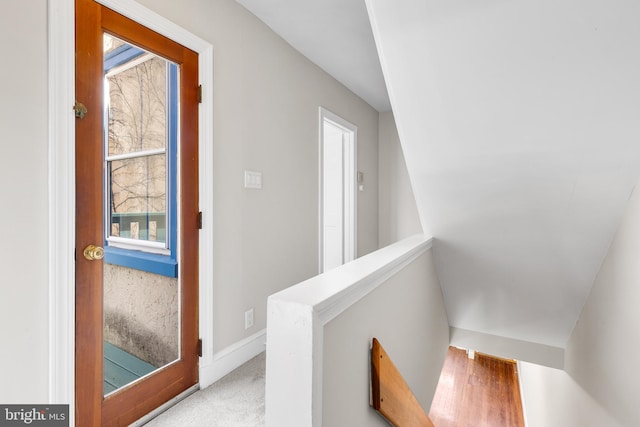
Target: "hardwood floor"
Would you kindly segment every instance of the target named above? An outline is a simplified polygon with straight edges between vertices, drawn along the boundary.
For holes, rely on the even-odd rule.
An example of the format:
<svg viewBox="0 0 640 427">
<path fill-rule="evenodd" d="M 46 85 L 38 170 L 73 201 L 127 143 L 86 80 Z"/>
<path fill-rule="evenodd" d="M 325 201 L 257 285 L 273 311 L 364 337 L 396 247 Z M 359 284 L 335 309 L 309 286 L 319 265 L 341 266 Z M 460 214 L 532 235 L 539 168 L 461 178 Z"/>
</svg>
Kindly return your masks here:
<svg viewBox="0 0 640 427">
<path fill-rule="evenodd" d="M 516 363 L 476 353 L 474 360 L 468 358 L 465 350 L 450 347 L 445 362 L 430 411 L 429 416 L 436 427 L 524 427 L 524 423 Z"/>
</svg>

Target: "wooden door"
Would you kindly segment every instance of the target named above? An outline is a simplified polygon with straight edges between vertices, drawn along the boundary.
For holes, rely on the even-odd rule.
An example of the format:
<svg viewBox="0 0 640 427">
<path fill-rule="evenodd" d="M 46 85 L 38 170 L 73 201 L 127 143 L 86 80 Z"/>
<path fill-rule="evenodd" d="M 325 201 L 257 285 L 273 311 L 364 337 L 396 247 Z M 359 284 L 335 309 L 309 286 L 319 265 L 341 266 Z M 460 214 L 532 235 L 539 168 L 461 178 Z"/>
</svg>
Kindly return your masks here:
<svg viewBox="0 0 640 427">
<path fill-rule="evenodd" d="M 91 0 L 76 0 L 76 99 L 86 107 L 86 114 L 76 114 L 76 237 L 76 392 L 75 419 L 78 426 L 128 425 L 198 382 L 198 375 L 198 57 L 196 53 Z M 112 388 L 105 394 L 105 346 L 128 356 L 127 352 L 105 341 L 107 312 L 104 307 L 106 271 L 116 267 L 128 273 L 135 272 L 147 286 L 163 274 L 171 276 L 178 289 L 175 295 L 178 317 L 175 359 L 141 374 L 140 378 Z M 166 70 L 174 69 L 176 110 L 167 115 L 167 132 L 176 136 L 175 153 L 169 148 L 140 148 L 147 157 L 142 161 L 139 152 L 111 155 L 111 130 L 105 131 L 108 122 L 114 121 L 107 106 L 109 95 L 105 89 L 106 38 L 115 40 L 137 54 L 137 63 L 152 57 L 153 61 L 166 61 Z M 146 208 L 144 225 L 130 219 L 138 213 L 120 213 L 114 208 L 113 195 L 116 184 L 112 175 L 116 162 L 146 163 L 147 175 L 162 169 L 167 183 L 164 201 L 154 201 L 162 207 Z M 146 267 L 149 262 L 171 272 L 156 274 Z M 157 195 L 151 193 L 149 179 L 145 195 L 147 206 Z M 163 105 L 163 96 L 157 96 L 156 105 Z M 141 238 L 138 233 L 146 235 L 144 242 L 132 241 Z M 122 231 L 126 217 L 130 229 Z M 102 260 L 102 246 L 108 257 Z M 156 184 L 157 191 L 162 192 L 162 184 Z M 122 301 L 128 302 L 129 297 L 120 295 Z M 93 245 L 99 249 L 84 251 Z M 175 201 L 172 211 L 169 200 Z M 126 263 L 115 267 L 124 258 Z M 135 283 L 126 285 L 133 290 Z M 130 208 L 139 211 L 145 208 Z"/>
</svg>

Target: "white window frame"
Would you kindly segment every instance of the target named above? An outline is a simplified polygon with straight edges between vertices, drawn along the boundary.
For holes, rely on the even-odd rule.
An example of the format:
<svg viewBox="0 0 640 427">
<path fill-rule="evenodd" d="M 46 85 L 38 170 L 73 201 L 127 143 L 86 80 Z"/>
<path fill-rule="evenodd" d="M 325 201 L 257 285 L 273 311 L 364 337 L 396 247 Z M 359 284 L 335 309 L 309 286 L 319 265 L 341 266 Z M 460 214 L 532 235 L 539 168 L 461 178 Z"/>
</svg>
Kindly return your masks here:
<svg viewBox="0 0 640 427">
<path fill-rule="evenodd" d="M 171 161 L 177 161 L 177 159 L 170 159 L 171 153 L 169 149 L 170 142 L 167 134 L 164 148 L 160 148 L 137 151 L 113 155 L 109 155 L 107 143 L 104 147 L 104 157 L 105 165 L 109 162 L 146 157 L 161 154 L 166 155 L 166 171 L 165 188 L 166 206 L 165 213 L 166 222 L 165 226 L 166 238 L 164 242 L 159 242 L 112 236 L 110 229 L 110 221 L 111 215 L 109 211 L 111 207 L 106 199 L 104 204 L 105 238 L 106 244 L 110 247 L 136 251 L 165 256 L 176 256 L 177 252 L 175 246 L 178 242 L 172 242 L 170 238 L 172 234 L 172 229 L 171 215 L 177 215 L 177 208 L 172 212 L 171 205 L 178 197 L 177 193 L 171 193 L 169 181 L 171 180 L 169 165 Z M 108 78 L 116 74 L 130 69 L 152 59 L 156 56 L 150 53 L 146 53 L 115 67 L 105 73 L 105 99 L 108 99 Z M 104 180 L 105 196 L 109 193 L 109 183 L 106 175 Z M 167 83 L 167 103 L 170 103 L 169 86 Z M 107 106 L 105 106 L 105 121 L 109 113 Z M 145 271 L 158 272 L 153 268 L 146 268 Z M 175 143 L 179 145 L 179 132 Z M 105 134 L 105 142 L 109 136 Z M 163 58 L 169 63 L 172 63 L 168 59 Z M 179 99 L 175 105 L 178 107 Z M 167 77 L 169 73 L 167 66 Z M 108 129 L 104 128 L 107 133 Z"/>
</svg>

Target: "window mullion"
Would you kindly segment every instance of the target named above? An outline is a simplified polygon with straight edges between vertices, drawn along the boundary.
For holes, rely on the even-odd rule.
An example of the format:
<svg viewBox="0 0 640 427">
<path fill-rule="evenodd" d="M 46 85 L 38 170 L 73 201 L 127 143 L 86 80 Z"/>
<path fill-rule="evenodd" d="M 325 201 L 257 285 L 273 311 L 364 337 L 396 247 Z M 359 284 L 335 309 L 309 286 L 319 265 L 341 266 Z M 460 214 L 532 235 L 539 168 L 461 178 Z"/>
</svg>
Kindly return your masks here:
<svg viewBox="0 0 640 427">
<path fill-rule="evenodd" d="M 139 151 L 106 156 L 106 161 L 115 161 L 136 158 L 155 155 L 162 154 L 166 154 L 166 148 L 161 148 L 147 150 Z"/>
</svg>

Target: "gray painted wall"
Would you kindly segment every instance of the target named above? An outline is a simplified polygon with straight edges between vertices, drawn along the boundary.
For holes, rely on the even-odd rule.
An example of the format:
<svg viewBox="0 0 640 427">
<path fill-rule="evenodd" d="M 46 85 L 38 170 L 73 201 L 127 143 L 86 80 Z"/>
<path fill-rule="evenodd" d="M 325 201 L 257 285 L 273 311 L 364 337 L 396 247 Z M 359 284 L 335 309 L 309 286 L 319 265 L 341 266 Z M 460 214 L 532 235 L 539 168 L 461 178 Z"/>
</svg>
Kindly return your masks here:
<svg viewBox="0 0 640 427">
<path fill-rule="evenodd" d="M 214 349 L 218 351 L 266 327 L 266 296 L 318 273 L 318 108 L 320 104 L 358 126 L 358 163 L 366 178 L 365 191 L 358 193 L 359 255 L 378 249 L 377 187 L 378 151 L 378 113 L 292 48 L 233 0 L 188 0 L 183 2 L 146 0 L 141 3 L 214 44 L 214 201 L 216 209 L 214 220 Z M 0 250 L 4 277 L 0 292 L 0 318 L 3 344 L 0 348 L 0 403 L 45 402 L 48 395 L 48 234 L 47 201 L 48 196 L 47 69 L 47 0 L 5 3 L 0 23 L 0 46 L 7 57 L 19 58 L 19 65 L 3 67 L 0 83 L 0 127 L 3 133 L 0 148 L 0 198 L 4 207 L 0 216 L 6 243 Z M 243 189 L 243 169 L 262 171 L 264 187 L 260 192 Z M 245 332 L 243 318 L 244 310 L 255 307 L 255 326 Z"/>
<path fill-rule="evenodd" d="M 379 114 L 379 160 L 378 164 L 379 172 L 379 234 L 380 248 L 415 234 L 423 232 L 418 212 L 400 141 L 393 114 L 392 112 L 384 112 Z"/>
<path fill-rule="evenodd" d="M 439 378 L 449 344 L 449 328 L 439 283 L 434 270 L 432 253 L 430 249 L 375 290 L 326 325 L 324 331 L 323 364 L 323 426 L 381 426 L 388 425 L 369 405 L 369 354 L 372 337 L 377 337 L 424 409 L 428 413 Z"/>
<path fill-rule="evenodd" d="M 48 393 L 48 236 L 47 205 L 48 201 L 47 78 L 47 0 L 35 0 L 26 2 L 4 2 L 0 23 L 0 49 L 6 57 L 17 60 L 5 63 L 0 74 L 0 129 L 2 133 L 0 149 L 0 198 L 2 205 L 0 221 L 4 243 L 0 248 L 0 266 L 3 276 L 0 292 L 0 385 L 0 403 L 31 403 L 46 402 Z"/>
<path fill-rule="evenodd" d="M 378 151 L 378 113 L 295 50 L 243 7 L 230 0 L 189 0 L 181 2 L 170 0 L 145 0 L 141 3 L 211 43 L 214 49 L 214 259 L 214 350 L 218 351 L 266 327 L 266 301 L 268 295 L 318 274 L 318 107 L 323 106 L 358 127 L 358 170 L 365 172 L 365 190 L 358 193 L 358 256 L 378 249 L 377 187 Z M 243 189 L 243 173 L 245 169 L 263 172 L 263 189 L 258 191 Z M 244 331 L 244 311 L 255 307 L 255 326 Z"/>
</svg>

